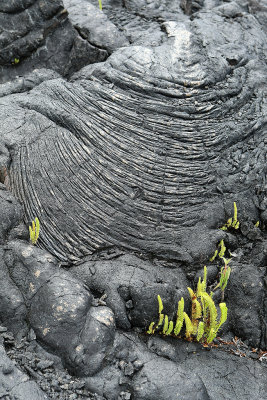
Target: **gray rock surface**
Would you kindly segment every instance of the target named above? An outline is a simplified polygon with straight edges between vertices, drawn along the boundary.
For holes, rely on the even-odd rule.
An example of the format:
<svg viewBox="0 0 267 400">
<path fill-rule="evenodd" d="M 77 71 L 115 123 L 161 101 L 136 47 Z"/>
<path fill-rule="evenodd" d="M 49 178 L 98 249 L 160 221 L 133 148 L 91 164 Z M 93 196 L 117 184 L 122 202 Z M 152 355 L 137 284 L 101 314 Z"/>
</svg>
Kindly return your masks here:
<svg viewBox="0 0 267 400">
<path fill-rule="evenodd" d="M 30 400 L 48 400 L 49 398 L 38 386 L 36 382 L 30 380 L 28 376 L 20 371 L 15 365 L 7 356 L 4 348 L 2 344 L 0 346 L 0 395 L 3 399 Z"/>
<path fill-rule="evenodd" d="M 98 393 L 111 400 L 122 398 L 127 393 L 131 393 L 134 399 L 144 399 L 165 398 L 169 400 L 180 397 L 185 400 L 193 398 L 200 400 L 208 400 L 209 398 L 205 387 L 200 377 L 192 371 L 187 372 L 177 364 L 169 360 L 161 358 L 149 351 L 136 335 L 128 334 L 117 334 L 114 343 L 113 354 L 111 355 L 112 363 L 105 368 L 98 374 L 92 377 L 86 379 L 86 384 L 89 389 Z"/>
<path fill-rule="evenodd" d="M 86 0 L 64 0 L 64 4 L 68 11 L 70 20 L 73 25 L 78 31 L 82 37 L 86 39 L 90 43 L 98 48 L 105 49 L 110 54 L 118 48 L 128 46 L 129 42 L 124 35 L 107 17 L 99 8 L 92 5 Z"/>
<path fill-rule="evenodd" d="M 174 21 L 165 21 L 166 42 L 156 47 L 130 46 L 118 50 L 104 63 L 100 64 L 88 74 L 87 79 L 78 79 L 71 83 L 61 80 L 49 80 L 36 87 L 28 95 L 2 99 L 3 125 L 15 113 L 19 120 L 26 119 L 26 124 L 19 126 L 17 120 L 13 120 L 12 134 L 3 134 L 2 143 L 14 142 L 14 128 L 21 141 L 16 141 L 10 174 L 10 188 L 24 204 L 27 220 L 38 215 L 43 226 L 41 239 L 43 246 L 64 261 L 75 261 L 97 249 L 112 245 L 122 246 L 188 262 L 207 257 L 223 233 L 217 229 L 226 218 L 224 207 L 228 199 L 251 202 L 255 191 L 264 192 L 265 179 L 264 162 L 266 151 L 264 144 L 264 105 L 262 97 L 264 40 L 260 25 L 249 14 L 244 14 L 241 20 L 226 17 L 218 11 L 201 13 L 196 19 L 179 24 Z M 22 185 L 21 170 L 31 176 L 31 184 Z M 50 157 L 28 158 L 27 154 L 43 154 L 46 148 Z M 258 218 L 256 207 L 249 217 Z M 216 32 L 218 26 L 220 30 L 220 41 Z M 233 34 L 236 40 L 234 46 L 231 41 Z M 134 160 L 131 152 L 132 146 L 135 150 Z M 58 234 L 59 241 L 52 240 Z M 77 187 L 76 196 L 71 195 Z"/>
<path fill-rule="evenodd" d="M 231 329 L 239 337 L 241 336 L 249 341 L 247 342 L 255 347 L 266 347 L 266 335 L 263 322 L 265 318 L 265 312 L 264 301 L 266 294 L 266 290 L 264 287 L 264 277 L 266 270 L 266 266 L 255 268 L 255 265 L 247 265 L 244 263 L 236 263 L 232 269 L 231 280 L 227 289 L 227 295 L 230 306 L 230 312 L 229 321 L 232 326 Z"/>
<path fill-rule="evenodd" d="M 266 102 L 265 98 L 266 60 L 265 10 L 258 2 L 188 1 L 103 0 L 103 13 L 98 8 L 98 1 L 66 0 L 65 4 L 57 0 L 0 0 L 0 123 L 0 335 L 5 347 L 0 346 L 0 395 L 8 399 L 40 399 L 48 397 L 52 399 L 129 400 L 197 399 L 202 400 L 265 400 L 267 389 L 267 335 L 266 265 L 267 257 L 266 218 L 267 204 L 266 179 Z M 215 290 L 223 260 L 208 261 L 222 238 L 225 242 L 232 271 L 224 296 L 228 309 L 228 319 L 213 344 L 208 346 L 158 334 L 151 336 L 145 333 L 150 322 L 158 318 L 157 294 L 162 296 L 165 313 L 173 319 L 179 298 L 184 295 L 187 312 L 191 309 L 186 287 L 195 287 L 206 263 L 208 267 L 208 290 Z M 29 243 L 28 224 L 37 216 L 40 220 L 41 230 L 37 247 Z M 233 201 L 237 203 L 240 229 L 223 231 L 219 228 L 233 215 Z M 219 289 L 213 296 L 216 305 L 222 300 Z"/>
<path fill-rule="evenodd" d="M 187 287 L 189 284 L 184 272 L 180 269 L 175 269 L 161 266 L 162 264 L 157 265 L 132 255 L 126 255 L 110 260 L 89 261 L 71 269 L 71 274 L 83 281 L 98 297 L 105 296 L 105 303 L 115 311 L 116 322 L 118 327 L 126 329 L 133 327 L 139 327 L 146 329 L 152 320 L 156 320 L 158 316 L 158 306 L 157 295 L 160 295 L 164 304 L 165 310 L 170 316 L 176 314 L 178 301 L 183 296 L 188 296 Z"/>
<path fill-rule="evenodd" d="M 65 76 L 88 64 L 104 60 L 107 56 L 107 52 L 97 48 L 81 37 L 68 20 L 68 14 L 60 0 L 33 0 L 29 1 L 14 0 L 10 1 L 1 1 L 0 8 L 0 22 L 1 30 L 0 47 L 1 51 L 0 64 L 0 82 L 2 83 L 13 79 L 18 76 L 22 76 L 34 69 L 39 68 L 50 68 Z"/>
<path fill-rule="evenodd" d="M 115 329 L 113 312 L 106 307 L 91 309 L 92 297 L 89 291 L 82 282 L 74 278 L 66 271 L 59 270 L 56 260 L 49 254 L 21 241 L 10 241 L 5 254 L 5 259 L 12 279 L 23 295 L 28 311 L 27 319 L 34 330 L 38 339 L 47 346 L 56 354 L 60 356 L 67 367 L 78 375 L 91 375 L 101 368 L 105 355 L 112 345 Z"/>
<path fill-rule="evenodd" d="M 266 365 L 261 365 L 260 362 L 256 362 L 251 359 L 247 359 L 245 353 L 239 353 L 239 358 L 235 355 L 228 354 L 215 348 L 207 350 L 200 349 L 198 345 L 194 343 L 187 344 L 185 343 L 177 343 L 170 339 L 167 343 L 161 339 L 157 338 L 152 338 L 147 346 L 162 357 L 166 357 L 170 360 L 178 362 L 180 367 L 188 371 L 191 371 L 200 377 L 207 391 L 209 400 L 221 400 L 225 399 L 229 400 L 242 398 L 247 400 L 255 398 L 264 400 L 266 396 L 267 384 L 267 370 Z"/>
</svg>

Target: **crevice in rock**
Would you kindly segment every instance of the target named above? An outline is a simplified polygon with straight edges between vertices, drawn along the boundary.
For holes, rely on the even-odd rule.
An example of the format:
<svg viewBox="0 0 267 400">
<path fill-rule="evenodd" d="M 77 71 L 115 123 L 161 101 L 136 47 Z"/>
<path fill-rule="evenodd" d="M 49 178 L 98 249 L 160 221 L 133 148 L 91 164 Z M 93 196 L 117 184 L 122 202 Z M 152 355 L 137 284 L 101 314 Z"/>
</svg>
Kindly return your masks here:
<svg viewBox="0 0 267 400">
<path fill-rule="evenodd" d="M 107 57 L 102 61 L 106 61 L 106 60 L 111 53 L 103 46 L 100 46 L 95 43 L 90 41 L 85 33 L 83 33 L 82 29 L 76 25 L 73 25 L 74 28 L 82 39 L 87 41 L 90 45 L 102 51 L 105 51 L 107 53 Z"/>
</svg>

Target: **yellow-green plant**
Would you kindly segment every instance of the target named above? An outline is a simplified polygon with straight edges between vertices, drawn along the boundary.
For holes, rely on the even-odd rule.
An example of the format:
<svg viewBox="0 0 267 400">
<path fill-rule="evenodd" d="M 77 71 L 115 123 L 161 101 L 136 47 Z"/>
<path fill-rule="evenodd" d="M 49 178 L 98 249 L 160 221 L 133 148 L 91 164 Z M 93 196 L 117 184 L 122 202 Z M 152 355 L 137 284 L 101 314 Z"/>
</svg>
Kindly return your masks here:
<svg viewBox="0 0 267 400">
<path fill-rule="evenodd" d="M 151 322 L 151 323 L 147 332 L 149 334 L 153 334 L 157 328 L 158 329 L 162 324 L 164 319 L 164 314 L 162 314 L 163 309 L 163 305 L 162 300 L 159 294 L 158 297 L 159 309 L 158 313 L 159 315 L 158 322 L 156 325 L 155 322 Z"/>
<path fill-rule="evenodd" d="M 220 313 L 220 318 L 218 321 L 218 315 L 216 306 L 212 298 L 212 293 L 208 294 L 206 291 L 207 281 L 207 268 L 204 266 L 204 271 L 203 280 L 199 277 L 196 293 L 189 286 L 188 289 L 191 299 L 192 304 L 191 311 L 191 319 L 184 310 L 184 300 L 182 297 L 178 304 L 176 319 L 176 323 L 169 321 L 168 316 L 163 314 L 163 305 L 161 297 L 158 294 L 159 310 L 159 321 L 157 325 L 153 322 L 151 323 L 147 332 L 149 334 L 154 334 L 156 330 L 160 333 L 167 336 L 169 335 L 178 336 L 184 324 L 185 326 L 185 335 L 188 340 L 195 339 L 204 343 L 211 343 L 216 338 L 218 331 L 222 325 L 227 319 L 227 307 L 225 303 L 219 303 Z M 221 274 L 221 278 L 219 283 L 215 289 L 219 286 L 223 291 L 227 284 L 229 277 L 228 270 L 226 270 L 225 274 Z M 163 319 L 164 321 L 163 329 L 161 330 Z"/>
<path fill-rule="evenodd" d="M 102 0 L 99 0 L 99 7 L 102 12 Z"/>
<path fill-rule="evenodd" d="M 211 262 L 214 261 L 217 256 L 220 258 L 223 258 L 227 249 L 226 248 L 225 243 L 224 245 L 224 241 L 223 239 L 219 242 L 218 249 L 216 249 L 214 254 L 210 259 Z"/>
<path fill-rule="evenodd" d="M 176 322 L 174 330 L 174 335 L 177 336 L 178 336 L 182 328 L 184 319 L 184 298 L 182 297 L 178 303 L 178 307 L 177 311 Z"/>
<path fill-rule="evenodd" d="M 228 265 L 231 260 L 232 259 L 226 259 L 223 257 L 224 262 L 224 266 L 221 268 L 220 275 L 220 280 L 214 290 L 215 290 L 218 288 L 220 288 L 222 292 L 222 301 L 224 298 L 224 291 L 226 287 L 230 276 L 231 270 L 231 269 Z"/>
<path fill-rule="evenodd" d="M 235 201 L 234 203 L 234 214 L 233 218 L 229 218 L 227 221 L 220 229 L 225 231 L 230 228 L 237 229 L 238 229 L 240 224 L 237 218 L 237 206 Z"/>
<path fill-rule="evenodd" d="M 35 220 L 32 221 L 32 225 L 30 226 L 29 227 L 30 239 L 33 245 L 35 245 L 37 242 L 39 236 L 40 226 L 39 220 L 36 216 Z"/>
</svg>

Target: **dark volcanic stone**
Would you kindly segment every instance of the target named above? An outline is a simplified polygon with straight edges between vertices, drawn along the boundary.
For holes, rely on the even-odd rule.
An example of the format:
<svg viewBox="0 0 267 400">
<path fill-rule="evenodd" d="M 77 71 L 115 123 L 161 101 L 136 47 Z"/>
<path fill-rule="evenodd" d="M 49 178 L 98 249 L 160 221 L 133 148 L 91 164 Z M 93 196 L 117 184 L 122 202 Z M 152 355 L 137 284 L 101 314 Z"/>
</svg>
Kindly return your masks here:
<svg viewBox="0 0 267 400">
<path fill-rule="evenodd" d="M 4 349 L 2 345 L 0 345 L 0 391 L 2 399 L 31 400 L 47 400 L 49 399 L 44 392 L 40 389 L 36 383 L 32 381 L 14 365 L 7 356 Z"/>
<path fill-rule="evenodd" d="M 9 268 L 11 276 L 23 295 L 28 309 L 28 319 L 38 339 L 60 356 L 68 368 L 79 375 L 90 375 L 96 372 L 101 367 L 104 357 L 112 344 L 115 329 L 114 322 L 114 316 L 111 310 L 106 307 L 91 308 L 92 297 L 89 290 L 85 288 L 82 282 L 73 277 L 66 271 L 60 270 L 55 259 L 50 254 L 21 241 L 9 242 L 9 249 L 6 253 L 5 258 Z"/>
<path fill-rule="evenodd" d="M 174 315 L 177 310 L 177 302 L 183 296 L 189 297 L 186 289 L 189 284 L 182 269 L 173 269 L 150 263 L 132 255 L 124 255 L 113 260 L 109 260 L 89 261 L 71 269 L 71 273 L 83 281 L 90 288 L 95 292 L 101 294 L 105 293 L 107 297 L 105 299 L 106 304 L 114 310 L 116 319 L 117 326 L 126 329 L 132 326 L 139 327 L 146 329 L 152 320 L 156 320 L 158 316 L 158 304 L 157 295 L 161 296 L 164 306 L 164 311 L 170 315 Z M 94 272 L 90 272 L 92 267 Z"/>
<path fill-rule="evenodd" d="M 208 349 L 208 351 L 200 348 L 198 344 L 194 343 L 190 344 L 174 340 L 169 340 L 166 344 L 166 341 L 158 338 L 152 338 L 149 344 L 149 346 L 155 353 L 174 361 L 178 362 L 180 367 L 195 374 L 200 377 L 208 393 L 208 399 L 213 400 L 239 400 L 244 399 L 248 400 L 257 399 L 264 400 L 266 396 L 267 384 L 267 364 L 263 365 L 259 362 L 239 356 L 232 355 L 216 349 Z"/>
<path fill-rule="evenodd" d="M 124 34 L 112 23 L 110 21 L 104 13 L 99 10 L 99 8 L 91 4 L 86 0 L 63 0 L 64 4 L 68 11 L 70 20 L 73 25 L 79 32 L 82 37 L 95 46 L 106 50 L 111 53 L 120 47 L 130 45 Z"/>
<path fill-rule="evenodd" d="M 69 82 L 59 79 L 47 80 L 26 94 L 4 97 L 1 102 L 1 120 L 3 125 L 2 146 L 13 150 L 9 187 L 24 205 L 27 221 L 38 215 L 43 227 L 40 237 L 40 244 L 63 261 L 71 263 L 103 247 L 116 245 L 190 263 L 197 260 L 204 262 L 224 233 L 217 229 L 225 220 L 227 203 L 249 203 L 249 218 L 253 219 L 258 210 L 252 200 L 255 196 L 255 188 L 264 191 L 266 148 L 264 144 L 263 86 L 266 67 L 264 61 L 266 42 L 260 25 L 254 17 L 242 11 L 241 16 L 229 15 L 229 8 L 201 12 L 192 20 L 186 17 L 179 21 L 163 20 L 165 41 L 154 46 L 145 45 L 118 48 L 105 62 L 97 64 L 76 75 L 75 81 Z M 23 179 L 25 175 L 32 177 L 30 181 Z"/>
<path fill-rule="evenodd" d="M 13 331 L 0 334 L 11 358 L 51 396 L 60 400 L 91 397 L 89 389 L 107 400 L 132 399 L 266 400 L 266 356 L 267 331 L 266 277 L 266 232 L 262 232 L 266 219 L 266 133 L 265 128 L 266 38 L 262 23 L 265 10 L 255 2 L 191 1 L 103 0 L 104 12 L 99 12 L 97 1 L 65 0 L 71 17 L 59 0 L 0 0 L 0 82 L 4 83 L 0 89 L 0 323 Z M 157 293 L 161 295 L 166 313 L 171 317 L 175 314 L 179 298 L 186 295 L 186 288 L 213 253 L 222 237 L 233 252 L 232 273 L 224 296 L 230 313 L 222 331 L 224 342 L 219 338 L 209 347 L 172 338 L 149 336 L 144 333 L 149 323 L 158 317 Z M 25 400 L 46 398 L 39 388 L 11 363 L 0 350 L 0 396 Z M 4 190 L 3 182 L 22 203 L 26 224 L 38 215 L 41 222 L 40 248 L 28 244 L 28 231 L 22 223 L 22 209 L 11 193 Z M 241 230 L 228 233 L 219 229 L 233 214 L 233 201 L 237 203 Z M 44 347 L 56 356 L 35 354 L 35 337 Z M 209 284 L 215 284 L 218 274 L 212 265 Z M 70 373 L 86 377 L 84 383 Z M 69 372 L 63 370 L 59 357 Z M 213 299 L 220 300 L 219 290 Z M 233 337 L 238 334 L 246 343 Z M 253 226 L 260 220 L 260 228 Z"/>
<path fill-rule="evenodd" d="M 12 196 L 10 192 L 7 191 L 5 186 L 0 182 L 0 217 L 1 215 L 0 224 L 0 245 L 2 245 L 7 238 L 7 234 L 14 226 L 18 225 L 19 221 L 22 220 L 22 208 L 18 201 Z M 1 159 L 1 152 L 0 157 Z"/>
<path fill-rule="evenodd" d="M 258 268 L 254 265 L 248 265 L 244 263 L 233 263 L 231 277 L 227 289 L 227 301 L 229 305 L 229 318 L 230 328 L 237 336 L 248 340 L 249 344 L 255 347 L 261 347 L 263 343 L 261 341 L 264 330 L 265 318 L 266 318 L 264 310 L 264 300 L 266 296 L 266 290 L 264 287 L 264 282 L 265 268 Z"/>
<path fill-rule="evenodd" d="M 108 52 L 97 48 L 81 37 L 68 20 L 68 14 L 60 0 L 33 0 L 25 3 L 20 0 L 12 0 L 7 6 L 0 4 L 0 24 L 2 32 L 0 42 L 1 55 L 0 58 L 0 82 L 5 82 L 19 75 L 23 75 L 35 69 L 44 67 L 53 69 L 63 75 L 67 75 L 85 65 L 93 62 L 102 61 L 106 58 Z"/>
<path fill-rule="evenodd" d="M 119 368 L 119 364 L 112 364 L 103 369 L 100 373 L 92 377 L 86 379 L 86 384 L 89 389 L 98 393 L 106 397 L 110 400 L 117 400 L 122 392 L 129 392 L 133 394 L 133 398 L 142 399 L 167 399 L 171 400 L 177 397 L 185 400 L 193 398 L 201 400 L 209 400 L 205 387 L 197 375 L 193 372 L 187 372 L 176 363 L 159 357 L 149 351 L 136 335 L 130 334 L 116 334 L 113 352 L 113 357 L 120 362 L 124 362 L 126 369 L 130 360 L 135 360 L 142 361 L 143 365 L 139 370 L 134 372 L 133 376 L 124 376 L 125 372 L 124 368 Z"/>
</svg>

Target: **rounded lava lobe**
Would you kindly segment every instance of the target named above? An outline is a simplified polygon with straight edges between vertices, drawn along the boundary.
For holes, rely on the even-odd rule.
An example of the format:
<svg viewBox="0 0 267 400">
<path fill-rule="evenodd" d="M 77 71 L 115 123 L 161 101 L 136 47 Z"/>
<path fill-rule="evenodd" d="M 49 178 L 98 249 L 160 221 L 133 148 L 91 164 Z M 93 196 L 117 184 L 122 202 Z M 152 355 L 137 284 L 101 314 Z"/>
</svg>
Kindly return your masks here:
<svg viewBox="0 0 267 400">
<path fill-rule="evenodd" d="M 183 296 L 188 296 L 186 288 L 189 284 L 182 270 L 165 267 L 163 269 L 162 264 L 156 265 L 132 255 L 124 255 L 112 260 L 101 260 L 92 262 L 88 261 L 71 269 L 73 276 L 82 281 L 93 291 L 94 290 L 102 294 L 106 294 L 105 302 L 114 312 L 116 320 L 116 326 L 121 329 L 128 330 L 132 327 L 139 327 L 146 330 L 152 320 L 156 321 L 158 317 L 158 308 L 157 293 L 161 296 L 164 306 L 164 312 L 170 316 L 174 315 L 177 311 L 177 301 Z M 94 274 L 90 273 L 93 268 Z"/>
<path fill-rule="evenodd" d="M 39 248 L 28 245 L 21 241 L 9 242 L 9 252 L 7 256 L 8 265 L 12 279 L 19 288 L 24 298 L 28 309 L 27 318 L 38 339 L 53 352 L 60 356 L 64 364 L 72 371 L 79 375 L 89 375 L 100 369 L 107 353 L 112 345 L 115 331 L 115 319 L 112 311 L 106 307 L 92 308 L 92 295 L 80 280 L 75 278 L 67 271 L 59 270 L 54 258 L 49 254 Z"/>
</svg>

